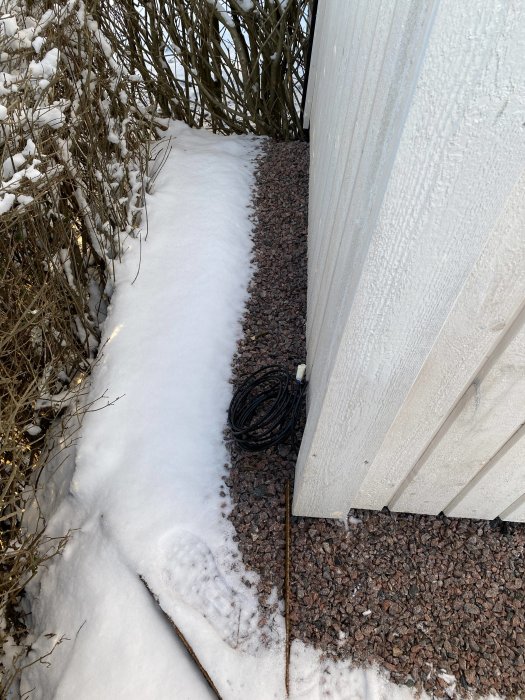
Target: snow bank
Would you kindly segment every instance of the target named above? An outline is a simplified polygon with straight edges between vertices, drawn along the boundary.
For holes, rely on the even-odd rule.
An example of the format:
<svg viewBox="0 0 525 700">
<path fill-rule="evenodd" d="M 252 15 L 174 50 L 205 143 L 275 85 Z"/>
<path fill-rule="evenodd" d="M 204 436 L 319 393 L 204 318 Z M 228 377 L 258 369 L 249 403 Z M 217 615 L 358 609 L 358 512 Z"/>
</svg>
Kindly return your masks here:
<svg viewBox="0 0 525 700">
<path fill-rule="evenodd" d="M 142 577 L 195 649 L 217 686 L 227 698 L 282 698 L 282 619 L 272 620 L 266 629 L 258 627 L 257 600 L 246 583 L 256 579 L 243 570 L 227 518 L 228 502 L 217 497 L 228 456 L 221 437 L 231 393 L 229 378 L 251 271 L 249 206 L 253 176 L 253 160 L 260 142 L 250 137 L 220 137 L 176 124 L 170 131 L 171 156 L 157 178 L 155 194 L 148 197 L 148 235 L 127 240 L 105 329 L 105 348 L 93 375 L 89 402 L 106 395 L 93 409 L 119 398 L 112 406 L 86 414 L 74 456 L 74 471 L 67 495 L 48 508 L 50 534 L 75 530 L 62 558 L 54 559 L 31 588 L 35 634 L 32 659 L 62 640 L 48 660 L 50 667 L 35 663 L 23 673 L 22 692 L 35 688 L 32 698 L 198 698 L 210 695 L 201 681 L 181 676 L 181 668 L 189 664 L 173 631 L 141 581 Z M 260 640 L 263 630 L 273 643 L 271 650 L 261 653 Z M 259 691 L 254 685 L 254 676 L 260 675 Z"/>
</svg>

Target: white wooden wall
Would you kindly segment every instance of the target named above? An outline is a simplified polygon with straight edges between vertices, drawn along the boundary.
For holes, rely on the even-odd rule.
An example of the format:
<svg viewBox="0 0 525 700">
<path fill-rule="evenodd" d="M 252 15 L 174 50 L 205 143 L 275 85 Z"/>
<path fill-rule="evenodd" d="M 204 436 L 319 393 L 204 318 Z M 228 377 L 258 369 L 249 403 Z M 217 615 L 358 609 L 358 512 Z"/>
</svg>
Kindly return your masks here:
<svg viewBox="0 0 525 700">
<path fill-rule="evenodd" d="M 525 286 L 525 4 L 518 0 L 474 0 L 465 4 L 450 0 L 320 0 L 305 113 L 311 141 L 308 324 L 308 364 L 310 388 L 307 424 L 297 464 L 294 509 L 297 515 L 341 518 L 352 506 L 429 513 L 446 512 L 454 516 L 525 520 Z"/>
</svg>

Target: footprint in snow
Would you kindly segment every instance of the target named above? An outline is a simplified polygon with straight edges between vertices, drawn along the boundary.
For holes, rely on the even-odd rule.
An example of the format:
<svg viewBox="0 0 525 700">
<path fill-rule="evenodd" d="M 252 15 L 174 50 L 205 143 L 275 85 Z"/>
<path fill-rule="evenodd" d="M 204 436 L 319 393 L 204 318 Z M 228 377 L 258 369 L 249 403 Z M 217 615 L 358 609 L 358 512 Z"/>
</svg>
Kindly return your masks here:
<svg viewBox="0 0 525 700">
<path fill-rule="evenodd" d="M 204 541 L 190 532 L 182 532 L 175 535 L 166 547 L 167 559 L 163 573 L 163 580 L 167 587 L 187 604 L 202 614 L 214 628 L 224 641 L 234 648 L 241 647 L 257 628 L 257 612 L 253 601 L 230 586 L 220 571 L 213 553 Z"/>
</svg>

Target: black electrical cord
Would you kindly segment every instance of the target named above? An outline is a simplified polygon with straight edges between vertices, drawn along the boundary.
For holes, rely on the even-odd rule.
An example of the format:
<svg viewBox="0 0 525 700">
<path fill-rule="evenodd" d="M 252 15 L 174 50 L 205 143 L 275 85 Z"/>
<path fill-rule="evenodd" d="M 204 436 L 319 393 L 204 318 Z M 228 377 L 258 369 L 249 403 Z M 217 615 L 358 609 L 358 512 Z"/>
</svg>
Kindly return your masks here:
<svg viewBox="0 0 525 700">
<path fill-rule="evenodd" d="M 284 368 L 273 365 L 261 368 L 248 377 L 236 391 L 231 402 L 228 413 L 228 420 L 233 436 L 239 447 L 250 452 L 262 451 L 284 442 L 290 435 L 295 442 L 295 432 L 306 393 L 307 382 L 294 376 Z"/>
</svg>

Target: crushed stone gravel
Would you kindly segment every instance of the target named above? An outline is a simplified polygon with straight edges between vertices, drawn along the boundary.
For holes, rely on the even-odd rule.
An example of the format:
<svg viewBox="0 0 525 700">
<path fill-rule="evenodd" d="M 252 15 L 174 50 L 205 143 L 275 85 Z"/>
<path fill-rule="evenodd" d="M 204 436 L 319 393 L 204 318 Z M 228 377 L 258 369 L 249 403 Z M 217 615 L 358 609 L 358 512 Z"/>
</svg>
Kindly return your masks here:
<svg viewBox="0 0 525 700">
<path fill-rule="evenodd" d="M 509 698 L 525 696 L 525 527 L 521 525 L 384 512 L 352 511 L 346 523 L 322 519 L 292 518 L 291 637 L 312 645 L 334 658 L 352 659 L 356 665 L 378 664 L 394 682 L 425 690 L 436 697 L 447 697 L 452 693 L 444 673 L 456 677 L 456 697 L 481 696 L 492 693 Z M 288 143 L 268 141 L 259 162 L 254 200 L 254 273 L 243 327 L 245 331 L 234 360 L 234 385 L 261 366 L 276 363 L 292 369 L 305 360 L 306 248 L 308 197 L 308 145 L 300 142 Z M 241 453 L 230 441 L 231 465 L 226 483 L 234 503 L 231 518 L 245 565 L 259 574 L 258 594 L 262 613 L 273 610 L 272 589 L 282 592 L 284 573 L 284 516 L 286 480 L 293 482 L 296 452 L 290 445 L 282 445 L 259 454 Z"/>
</svg>

